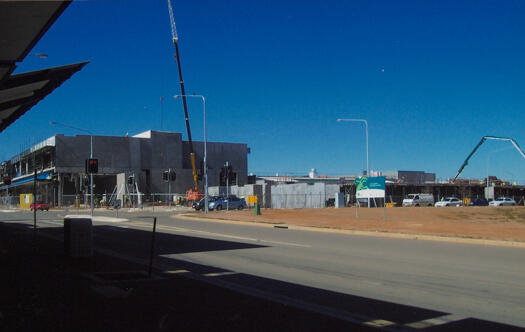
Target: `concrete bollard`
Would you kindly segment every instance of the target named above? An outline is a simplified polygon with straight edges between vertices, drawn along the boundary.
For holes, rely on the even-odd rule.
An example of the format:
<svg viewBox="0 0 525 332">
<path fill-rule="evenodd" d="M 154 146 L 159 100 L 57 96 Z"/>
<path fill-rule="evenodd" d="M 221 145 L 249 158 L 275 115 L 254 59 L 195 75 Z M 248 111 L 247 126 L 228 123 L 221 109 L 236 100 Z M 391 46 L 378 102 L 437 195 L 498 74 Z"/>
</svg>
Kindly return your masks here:
<svg viewBox="0 0 525 332">
<path fill-rule="evenodd" d="M 64 247 L 65 255 L 71 257 L 91 257 L 93 254 L 93 246 L 92 223 L 91 216 L 83 215 L 68 215 L 64 217 Z"/>
</svg>

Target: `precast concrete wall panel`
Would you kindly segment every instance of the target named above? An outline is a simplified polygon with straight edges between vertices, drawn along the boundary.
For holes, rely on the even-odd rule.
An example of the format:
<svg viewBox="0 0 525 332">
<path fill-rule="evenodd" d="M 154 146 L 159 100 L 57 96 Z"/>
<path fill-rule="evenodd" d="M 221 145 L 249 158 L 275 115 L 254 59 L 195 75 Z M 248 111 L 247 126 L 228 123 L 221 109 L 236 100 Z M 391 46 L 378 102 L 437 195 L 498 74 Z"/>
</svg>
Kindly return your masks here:
<svg viewBox="0 0 525 332">
<path fill-rule="evenodd" d="M 218 177 L 221 169 L 227 161 L 231 165 L 233 172 L 237 173 L 237 185 L 243 185 L 247 183 L 247 145 L 238 143 L 227 143 L 207 142 L 207 163 L 208 169 L 217 170 L 217 185 L 219 181 Z M 200 165 L 200 161 L 203 159 L 204 151 L 204 142 L 194 142 L 193 146 L 196 157 L 197 169 Z M 189 142 L 184 142 L 184 151 L 183 155 L 184 161 L 183 163 L 185 168 L 191 168 L 191 164 L 189 156 Z"/>
<path fill-rule="evenodd" d="M 327 199 L 335 198 L 335 193 L 339 191 L 339 185 L 333 184 L 316 183 L 312 184 L 302 183 L 296 184 L 271 185 L 271 208 L 280 209 L 309 208 L 325 208 Z"/>
<path fill-rule="evenodd" d="M 238 186 L 234 186 L 228 187 L 229 195 L 235 195 L 241 198 L 247 199 L 248 196 L 261 195 L 262 193 L 262 185 L 250 184 L 251 185 Z M 212 186 L 214 187 L 209 187 L 208 191 L 210 196 L 218 196 L 220 195 L 225 196 L 227 192 L 227 186 Z"/>
</svg>

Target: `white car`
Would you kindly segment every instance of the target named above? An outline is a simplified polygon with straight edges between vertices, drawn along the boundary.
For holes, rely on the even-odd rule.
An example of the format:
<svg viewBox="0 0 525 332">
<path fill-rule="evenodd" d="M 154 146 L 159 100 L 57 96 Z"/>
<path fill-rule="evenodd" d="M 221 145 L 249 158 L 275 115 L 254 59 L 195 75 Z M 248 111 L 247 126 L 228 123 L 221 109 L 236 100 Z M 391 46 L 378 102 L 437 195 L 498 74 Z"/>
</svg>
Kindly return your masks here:
<svg viewBox="0 0 525 332">
<path fill-rule="evenodd" d="M 442 200 L 435 203 L 435 207 L 441 207 L 456 206 L 456 207 L 464 205 L 463 204 L 463 203 L 459 198 L 453 197 L 447 197 Z"/>
<path fill-rule="evenodd" d="M 516 201 L 513 199 L 504 197 L 501 197 L 489 202 L 489 206 L 514 206 L 516 205 Z"/>
<path fill-rule="evenodd" d="M 434 205 L 434 198 L 432 194 L 424 194 L 420 193 L 422 194 L 410 194 L 403 200 L 402 204 L 404 207 L 413 206 L 417 207 L 422 206 L 430 206 Z"/>
</svg>

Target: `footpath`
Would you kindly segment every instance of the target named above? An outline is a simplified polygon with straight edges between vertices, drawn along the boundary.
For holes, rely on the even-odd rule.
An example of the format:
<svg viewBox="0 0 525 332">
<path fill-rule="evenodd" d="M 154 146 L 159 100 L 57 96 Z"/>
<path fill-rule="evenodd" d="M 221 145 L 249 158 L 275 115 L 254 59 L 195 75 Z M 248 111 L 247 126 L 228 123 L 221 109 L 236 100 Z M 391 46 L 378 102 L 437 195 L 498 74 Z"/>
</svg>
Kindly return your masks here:
<svg viewBox="0 0 525 332">
<path fill-rule="evenodd" d="M 70 258 L 65 255 L 63 243 L 51 238 L 33 234 L 33 230 L 21 224 L 6 224 L 0 222 L 0 311 L 0 331 L 230 331 L 371 331 L 376 329 L 343 321 L 243 294 L 189 278 L 175 275 L 166 275 L 154 270 L 152 279 L 139 271 L 147 271 L 147 267 L 95 252 L 92 258 Z M 112 276 L 116 278 L 93 278 L 94 274 Z M 135 275 L 135 278 L 126 279 L 126 275 Z M 121 274 L 110 274 L 117 271 Z"/>
</svg>

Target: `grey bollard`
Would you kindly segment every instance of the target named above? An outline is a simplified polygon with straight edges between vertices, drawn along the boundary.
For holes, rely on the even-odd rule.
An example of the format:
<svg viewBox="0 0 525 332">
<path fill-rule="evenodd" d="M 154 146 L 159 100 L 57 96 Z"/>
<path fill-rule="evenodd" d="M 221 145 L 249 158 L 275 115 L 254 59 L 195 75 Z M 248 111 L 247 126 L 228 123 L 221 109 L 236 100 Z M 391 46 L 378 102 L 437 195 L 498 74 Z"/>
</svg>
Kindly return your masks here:
<svg viewBox="0 0 525 332">
<path fill-rule="evenodd" d="M 64 217 L 64 247 L 65 255 L 71 257 L 91 257 L 93 254 L 93 246 L 92 223 L 91 216 L 85 215 L 68 215 Z"/>
</svg>

